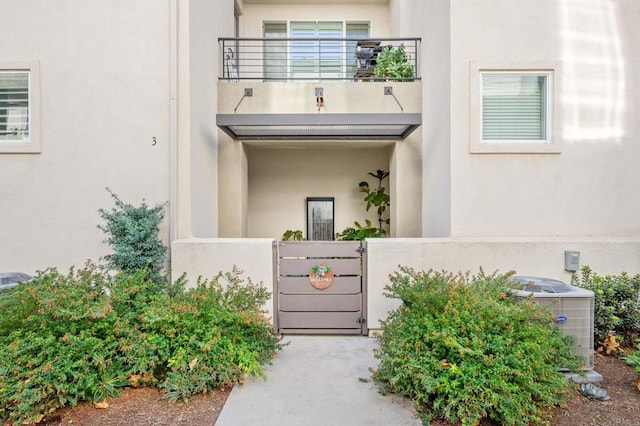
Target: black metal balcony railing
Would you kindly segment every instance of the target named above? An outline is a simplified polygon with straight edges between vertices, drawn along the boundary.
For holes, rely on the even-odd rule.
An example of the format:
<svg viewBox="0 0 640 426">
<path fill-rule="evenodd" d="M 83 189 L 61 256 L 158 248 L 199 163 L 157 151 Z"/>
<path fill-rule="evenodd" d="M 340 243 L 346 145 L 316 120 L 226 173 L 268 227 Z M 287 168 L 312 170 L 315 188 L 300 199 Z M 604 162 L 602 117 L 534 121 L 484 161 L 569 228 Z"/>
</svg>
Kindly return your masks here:
<svg viewBox="0 0 640 426">
<path fill-rule="evenodd" d="M 222 58 L 221 80 L 232 81 L 258 80 L 263 81 L 309 81 L 334 80 L 343 81 L 384 80 L 375 70 L 379 66 L 386 49 L 404 49 L 407 64 L 404 69 L 411 68 L 410 72 L 400 77 L 392 75 L 386 77 L 398 81 L 420 80 L 418 56 L 421 42 L 421 38 L 391 38 L 385 39 L 355 38 L 219 38 Z"/>
</svg>

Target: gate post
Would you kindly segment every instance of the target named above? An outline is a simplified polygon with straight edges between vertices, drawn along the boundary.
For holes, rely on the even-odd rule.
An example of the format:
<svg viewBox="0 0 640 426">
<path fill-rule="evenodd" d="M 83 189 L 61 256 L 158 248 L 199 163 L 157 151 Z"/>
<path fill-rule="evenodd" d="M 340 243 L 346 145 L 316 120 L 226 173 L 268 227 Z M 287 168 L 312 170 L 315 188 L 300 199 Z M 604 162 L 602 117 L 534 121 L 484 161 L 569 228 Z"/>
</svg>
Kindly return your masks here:
<svg viewBox="0 0 640 426">
<path fill-rule="evenodd" d="M 362 328 L 362 335 L 368 335 L 368 314 L 367 307 L 368 289 L 367 282 L 368 270 L 366 240 L 360 240 L 360 246 L 358 250 L 361 256 L 361 278 L 362 300 L 361 311 L 363 320 L 361 324 Z"/>
<path fill-rule="evenodd" d="M 273 273 L 273 291 L 272 295 L 273 305 L 273 316 L 272 320 L 274 329 L 279 333 L 279 310 L 278 306 L 279 284 L 279 254 L 278 250 L 280 243 L 275 239 L 272 243 L 272 253 L 273 265 L 272 269 Z"/>
</svg>

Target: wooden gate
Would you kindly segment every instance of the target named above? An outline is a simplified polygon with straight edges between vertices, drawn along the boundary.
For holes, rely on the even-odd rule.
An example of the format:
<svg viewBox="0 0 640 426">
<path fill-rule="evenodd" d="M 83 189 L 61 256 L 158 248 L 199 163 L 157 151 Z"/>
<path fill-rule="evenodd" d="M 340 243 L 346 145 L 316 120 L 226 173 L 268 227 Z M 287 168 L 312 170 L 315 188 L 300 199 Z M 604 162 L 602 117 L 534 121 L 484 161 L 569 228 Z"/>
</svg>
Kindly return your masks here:
<svg viewBox="0 0 640 426">
<path fill-rule="evenodd" d="M 368 330 L 364 316 L 366 296 L 366 280 L 363 273 L 365 263 L 363 243 L 350 241 L 289 241 L 277 243 L 275 249 L 276 290 L 274 289 L 277 316 L 276 322 L 279 332 L 283 334 L 366 334 Z"/>
</svg>

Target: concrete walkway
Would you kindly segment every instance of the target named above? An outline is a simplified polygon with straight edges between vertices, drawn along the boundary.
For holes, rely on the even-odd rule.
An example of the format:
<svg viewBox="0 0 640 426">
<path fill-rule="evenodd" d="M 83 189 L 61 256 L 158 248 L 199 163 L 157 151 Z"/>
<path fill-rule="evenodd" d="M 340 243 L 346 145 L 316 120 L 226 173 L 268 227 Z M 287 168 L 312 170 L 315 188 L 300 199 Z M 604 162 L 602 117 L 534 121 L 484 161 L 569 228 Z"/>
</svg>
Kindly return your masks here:
<svg viewBox="0 0 640 426">
<path fill-rule="evenodd" d="M 411 402 L 397 396 L 378 394 L 376 384 L 371 381 L 368 367 L 375 367 L 377 363 L 373 356 L 373 349 L 377 344 L 377 339 L 365 337 L 305 336 L 285 336 L 282 343 L 290 342 L 274 357 L 273 364 L 266 368 L 267 381 L 260 378 L 250 378 L 243 384 L 234 387 L 217 421 L 216 426 L 272 425 L 285 426 L 300 426 L 329 425 L 333 426 L 384 425 L 422 425 L 415 417 Z"/>
</svg>

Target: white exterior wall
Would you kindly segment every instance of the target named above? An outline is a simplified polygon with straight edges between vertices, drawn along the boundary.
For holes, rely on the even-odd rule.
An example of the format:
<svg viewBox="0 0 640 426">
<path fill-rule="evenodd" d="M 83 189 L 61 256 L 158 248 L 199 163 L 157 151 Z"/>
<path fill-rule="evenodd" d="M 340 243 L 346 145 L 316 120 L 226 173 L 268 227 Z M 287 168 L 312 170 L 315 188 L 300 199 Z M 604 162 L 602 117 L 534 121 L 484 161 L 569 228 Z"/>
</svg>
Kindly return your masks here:
<svg viewBox="0 0 640 426">
<path fill-rule="evenodd" d="M 583 261 L 599 272 L 640 271 L 638 251 L 632 243 L 609 243 L 613 237 L 639 238 L 640 232 L 640 168 L 635 166 L 640 154 L 640 108 L 634 100 L 640 92 L 640 84 L 633 78 L 640 69 L 640 32 L 636 29 L 640 6 L 636 0 L 481 0 L 398 0 L 320 5 L 252 1 L 241 6 L 243 36 L 261 36 L 262 20 L 372 20 L 372 36 L 423 37 L 421 61 L 422 82 L 394 84 L 394 92 L 408 112 L 423 112 L 423 127 L 382 155 L 379 148 L 365 147 L 361 153 L 379 165 L 387 159 L 391 177 L 393 236 L 454 237 L 442 254 L 448 262 L 433 263 L 457 270 L 500 259 L 500 267 L 559 277 L 557 254 L 525 256 L 545 249 L 559 251 L 538 238 L 560 237 L 563 242 L 594 237 L 585 249 Z M 269 152 L 263 165 L 250 158 L 261 154 L 221 134 L 214 126 L 215 112 L 230 112 L 240 98 L 245 84 L 218 83 L 219 55 L 216 37 L 233 35 L 233 1 L 162 1 L 146 0 L 125 2 L 65 0 L 46 2 L 31 0 L 3 0 L 0 18 L 0 38 L 7 41 L 0 51 L 0 62 L 38 62 L 40 67 L 40 154 L 0 154 L 0 271 L 16 270 L 30 273 L 50 265 L 64 269 L 107 254 L 96 210 L 114 205 L 104 187 L 111 187 L 125 202 L 154 204 L 171 199 L 170 185 L 175 182 L 174 217 L 178 238 L 228 236 L 280 236 L 285 229 L 304 228 L 304 207 L 279 216 L 259 214 L 270 203 L 262 194 L 263 180 L 291 155 Z M 471 154 L 470 62 L 526 67 L 533 62 L 557 66 L 558 101 L 555 106 L 560 154 Z M 313 87 L 317 84 L 253 83 L 254 97 L 244 101 L 239 112 L 313 112 Z M 398 112 L 397 105 L 376 84 L 324 84 L 326 105 L 334 112 Z M 379 297 L 384 273 L 399 263 L 420 265 L 416 256 L 432 255 L 431 249 L 413 248 L 423 240 L 388 240 L 392 264 L 376 263 L 370 297 Z M 504 238 L 499 246 L 488 245 L 469 254 L 460 238 Z M 174 256 L 174 270 L 195 270 L 211 260 L 203 254 L 191 260 Z M 171 50 L 171 5 L 178 5 L 177 52 Z M 355 202 L 336 226 L 336 232 L 352 219 L 362 218 L 363 209 Z M 178 132 L 173 153 L 170 149 L 172 101 L 177 103 Z M 177 53 L 178 85 L 175 96 L 171 92 L 171 53 Z M 285 194 L 285 202 L 310 196 L 307 186 Z M 345 196 L 360 179 L 358 164 Z M 370 300 L 373 319 L 384 310 Z M 161 232 L 168 242 L 168 220 Z M 406 249 L 393 249 L 395 243 L 406 245 Z M 287 180 L 289 170 L 278 177 Z"/>
<path fill-rule="evenodd" d="M 529 1 L 497 0 L 474 2 L 452 0 L 451 5 L 451 204 L 452 236 L 638 236 L 640 232 L 640 199 L 638 192 L 640 169 L 634 165 L 640 156 L 640 123 L 636 99 L 640 88 L 634 76 L 640 71 L 639 33 L 634 19 L 640 12 L 640 2 L 601 0 L 587 2 L 568 0 L 533 0 Z M 555 137 L 561 148 L 560 154 L 469 154 L 469 142 L 472 132 L 469 94 L 470 62 L 526 66 L 532 62 L 560 65 L 555 78 L 560 86 L 554 116 L 558 121 Z"/>
<path fill-rule="evenodd" d="M 640 270 L 640 238 L 581 239 L 539 238 L 497 238 L 489 239 L 459 238 L 425 239 L 421 238 L 399 239 L 367 239 L 367 325 L 370 330 L 380 329 L 380 321 L 385 319 L 390 311 L 399 306 L 400 301 L 383 297 L 384 287 L 389 283 L 388 277 L 403 266 L 425 271 L 430 270 L 478 274 L 481 267 L 486 274 L 514 271 L 521 275 L 541 276 L 571 282 L 571 273 L 564 270 L 564 250 L 580 251 L 580 265 L 589 265 L 599 275 L 618 274 L 624 271 L 633 274 Z M 256 282 L 262 282 L 269 291 L 274 292 L 274 267 L 272 239 L 191 239 L 174 241 L 172 251 L 173 279 L 185 272 L 190 285 L 195 285 L 199 277 L 210 279 L 220 272 L 229 272 L 236 266 L 245 271 L 244 277 Z M 273 315 L 273 297 L 264 307 Z"/>
<path fill-rule="evenodd" d="M 371 22 L 371 37 L 388 37 L 390 33 L 389 26 L 389 18 L 388 5 L 383 2 L 360 4 L 345 2 L 320 2 L 316 3 L 300 1 L 293 5 L 285 3 L 257 4 L 245 3 L 243 10 L 243 37 L 263 37 L 263 22 L 286 21 L 338 21 Z"/>
<path fill-rule="evenodd" d="M 218 237 L 218 175 L 217 171 L 218 157 L 218 130 L 215 122 L 218 73 L 221 55 L 219 49 L 217 38 L 233 36 L 234 8 L 233 1 L 189 0 L 188 21 L 182 21 L 182 26 L 189 28 L 180 53 L 184 72 L 180 79 L 184 87 L 180 94 L 183 99 L 182 120 L 181 125 L 188 128 L 188 137 L 181 138 L 181 145 L 189 145 L 189 166 L 180 171 L 180 179 L 189 183 L 190 199 L 187 204 L 191 220 L 190 234 L 197 237 Z"/>
<path fill-rule="evenodd" d="M 367 239 L 367 270 L 368 278 L 367 319 L 369 329 L 380 329 L 380 321 L 385 319 L 390 311 L 399 306 L 400 301 L 383 297 L 384 287 L 389 283 L 388 276 L 399 270 L 399 265 L 426 271 L 430 270 L 478 274 L 481 267 L 487 275 L 494 272 L 505 273 L 513 270 L 518 274 L 553 278 L 569 283 L 572 275 L 564 270 L 564 250 L 576 250 L 580 252 L 580 264 L 590 266 L 598 275 L 619 274 L 624 271 L 634 274 L 640 272 L 640 238 L 576 239 L 562 239 L 500 238 L 486 239 L 462 238 L 458 239 Z"/>
<path fill-rule="evenodd" d="M 274 290 L 273 281 L 274 274 L 273 265 L 273 239 L 229 239 L 221 238 L 209 239 L 192 238 L 194 239 L 177 240 L 172 243 L 172 262 L 173 268 L 172 279 L 176 280 L 184 273 L 189 286 L 195 286 L 199 279 L 209 281 L 217 276 L 220 272 L 227 273 L 232 271 L 235 266 L 242 271 L 241 278 L 244 282 L 262 283 L 272 295 Z M 264 305 L 263 309 L 274 315 L 273 297 Z"/>
<path fill-rule="evenodd" d="M 97 227 L 100 221 L 98 208 L 110 209 L 114 204 L 104 187 L 109 187 L 126 202 L 137 204 L 145 197 L 149 205 L 168 201 L 169 133 L 168 129 L 169 45 L 169 3 L 152 0 L 137 0 L 126 4 L 110 1 L 61 0 L 46 2 L 31 0 L 2 0 L 0 17 L 0 62 L 37 61 L 40 66 L 40 130 L 41 152 L 36 154 L 0 154 L 0 271 L 21 271 L 29 273 L 52 266 L 65 270 L 72 265 L 82 266 L 87 259 L 96 259 L 110 252 L 110 248 L 101 242 L 105 236 Z M 162 238 L 169 240 L 166 225 L 162 230 Z"/>
</svg>

